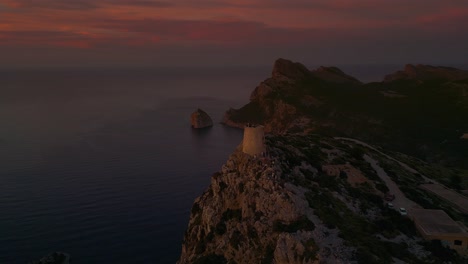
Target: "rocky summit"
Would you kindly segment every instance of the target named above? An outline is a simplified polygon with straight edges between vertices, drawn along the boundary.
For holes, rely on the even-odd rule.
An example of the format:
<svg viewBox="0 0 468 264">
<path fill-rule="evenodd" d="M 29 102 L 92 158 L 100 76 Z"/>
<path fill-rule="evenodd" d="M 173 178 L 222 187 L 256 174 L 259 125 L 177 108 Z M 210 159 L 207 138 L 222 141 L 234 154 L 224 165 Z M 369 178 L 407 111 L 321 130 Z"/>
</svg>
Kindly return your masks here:
<svg viewBox="0 0 468 264">
<path fill-rule="evenodd" d="M 196 129 L 209 127 L 213 126 L 213 122 L 210 116 L 204 111 L 200 109 L 197 109 L 196 111 L 191 114 L 191 124 L 193 128 L 198 128 Z"/>
<path fill-rule="evenodd" d="M 454 81 L 459 80 L 468 79 L 468 71 L 458 69 L 450 67 L 436 66 L 417 64 L 418 65 L 407 64 L 403 70 L 386 76 L 384 81 L 388 82 L 402 80 L 417 80 L 421 81 L 434 80 L 441 80 Z"/>
</svg>

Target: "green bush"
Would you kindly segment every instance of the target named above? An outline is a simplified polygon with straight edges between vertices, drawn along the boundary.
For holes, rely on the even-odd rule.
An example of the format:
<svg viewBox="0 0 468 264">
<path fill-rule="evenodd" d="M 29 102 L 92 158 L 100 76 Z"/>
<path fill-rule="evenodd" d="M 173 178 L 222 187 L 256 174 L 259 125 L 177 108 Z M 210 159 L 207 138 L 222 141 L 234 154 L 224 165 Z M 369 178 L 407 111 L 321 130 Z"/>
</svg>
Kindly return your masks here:
<svg viewBox="0 0 468 264">
<path fill-rule="evenodd" d="M 237 230 L 233 232 L 231 237 L 229 241 L 230 244 L 233 248 L 238 249 L 240 244 L 243 239 L 242 234 L 238 231 Z"/>
<path fill-rule="evenodd" d="M 242 210 L 240 209 L 228 209 L 223 213 L 221 221 L 228 221 L 232 219 L 234 219 L 240 221 L 242 220 Z"/>
<path fill-rule="evenodd" d="M 294 233 L 300 230 L 311 231 L 315 230 L 315 225 L 304 215 L 289 224 L 285 224 L 279 220 L 275 220 L 273 227 L 273 231 L 277 232 L 281 232 Z"/>
<path fill-rule="evenodd" d="M 439 240 L 434 240 L 430 241 L 426 241 L 422 243 L 422 244 L 426 250 L 430 251 L 433 255 L 440 262 L 444 262 L 444 263 L 448 262 L 455 263 L 464 263 L 460 256 L 453 250 L 442 245 L 441 241 Z"/>
<path fill-rule="evenodd" d="M 274 245 L 270 244 L 265 248 L 264 257 L 261 262 L 261 264 L 271 264 L 273 262 L 274 256 L 274 252 L 275 248 Z"/>
<path fill-rule="evenodd" d="M 398 227 L 379 226 L 375 223 L 370 222 L 349 210 L 345 204 L 333 196 L 332 194 L 316 189 L 305 194 L 310 206 L 314 209 L 314 213 L 327 225 L 335 226 L 339 228 L 340 232 L 340 236 L 352 246 L 358 248 L 356 255 L 356 259 L 361 263 L 392 263 L 392 252 L 383 241 L 379 240 L 376 236 L 383 227 L 392 230 Z M 378 224 L 390 225 L 388 222 Z"/>
<path fill-rule="evenodd" d="M 221 255 L 211 254 L 209 255 L 203 256 L 194 261 L 194 264 L 225 264 L 228 262 L 225 257 Z"/>
<path fill-rule="evenodd" d="M 215 229 L 215 233 L 218 235 L 222 235 L 227 231 L 226 224 L 222 221 L 221 221 L 216 225 Z"/>
<path fill-rule="evenodd" d="M 195 215 L 201 212 L 202 211 L 198 203 L 194 203 L 191 210 L 191 214 L 194 215 Z"/>
</svg>

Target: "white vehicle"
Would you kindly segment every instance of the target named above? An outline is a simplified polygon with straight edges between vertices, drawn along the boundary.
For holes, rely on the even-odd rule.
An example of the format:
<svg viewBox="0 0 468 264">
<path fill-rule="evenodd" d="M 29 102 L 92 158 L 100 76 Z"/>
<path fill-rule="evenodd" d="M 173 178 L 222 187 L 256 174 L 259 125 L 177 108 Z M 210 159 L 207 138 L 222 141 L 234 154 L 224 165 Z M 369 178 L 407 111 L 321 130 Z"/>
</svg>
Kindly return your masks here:
<svg viewBox="0 0 468 264">
<path fill-rule="evenodd" d="M 394 208 L 394 205 L 393 204 L 389 202 L 388 204 L 387 202 L 387 207 L 390 208 Z"/>
<path fill-rule="evenodd" d="M 402 216 L 406 216 L 407 214 L 407 212 L 405 208 L 401 207 L 400 209 L 399 207 L 399 211 Z"/>
</svg>

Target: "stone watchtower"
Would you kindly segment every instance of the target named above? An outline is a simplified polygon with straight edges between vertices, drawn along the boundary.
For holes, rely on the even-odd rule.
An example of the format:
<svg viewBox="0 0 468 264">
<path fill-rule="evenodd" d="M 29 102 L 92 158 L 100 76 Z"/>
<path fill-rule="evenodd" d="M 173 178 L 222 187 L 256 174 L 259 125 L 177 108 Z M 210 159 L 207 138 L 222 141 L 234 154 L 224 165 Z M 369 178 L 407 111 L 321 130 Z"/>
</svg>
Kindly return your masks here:
<svg viewBox="0 0 468 264">
<path fill-rule="evenodd" d="M 266 150 L 264 138 L 264 127 L 260 125 L 255 125 L 247 124 L 244 129 L 243 146 L 243 152 L 252 156 L 259 155 L 267 151 Z"/>
</svg>

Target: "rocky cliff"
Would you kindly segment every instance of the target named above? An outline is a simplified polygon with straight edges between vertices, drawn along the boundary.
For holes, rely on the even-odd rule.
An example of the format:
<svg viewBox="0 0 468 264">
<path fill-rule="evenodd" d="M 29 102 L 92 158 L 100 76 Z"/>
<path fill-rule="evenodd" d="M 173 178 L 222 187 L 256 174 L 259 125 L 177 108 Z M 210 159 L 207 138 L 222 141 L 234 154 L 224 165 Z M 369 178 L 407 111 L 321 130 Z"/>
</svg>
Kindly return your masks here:
<svg viewBox="0 0 468 264">
<path fill-rule="evenodd" d="M 390 263 L 403 261 L 413 263 L 426 263 L 441 260 L 431 252 L 432 248 L 416 235 L 416 231 L 410 220 L 385 207 L 383 197 L 388 188 L 364 158 L 365 152 L 384 164 L 390 161 L 377 153 L 348 142 L 316 136 L 287 135 L 275 136 L 266 137 L 267 148 L 271 156 L 265 159 L 256 159 L 241 152 L 241 148 L 237 148 L 220 171 L 213 175 L 209 188 L 193 203 L 188 228 L 185 235 L 179 264 L 188 263 L 200 264 L 205 263 Z M 400 173 L 400 177 L 407 175 L 412 178 L 411 182 L 417 178 L 414 174 Z M 449 252 L 450 258 L 457 260 L 456 254 Z"/>
<path fill-rule="evenodd" d="M 194 203 L 188 229 L 183 246 L 182 255 L 179 263 L 207 263 L 211 260 L 219 260 L 211 263 L 233 263 L 234 259 L 238 263 L 268 263 L 275 259 L 279 263 L 300 263 L 315 259 L 315 252 L 319 250 L 313 239 L 314 223 L 308 218 L 313 218 L 313 214 L 304 197 L 304 189 L 282 181 L 282 173 L 279 166 L 273 164 L 274 160 L 266 162 L 262 162 L 242 153 L 239 148 L 231 156 L 221 171 L 213 176 L 209 189 L 200 197 Z"/>
<path fill-rule="evenodd" d="M 284 59 L 277 59 L 274 64 L 271 77 L 262 82 L 255 88 L 250 97 L 250 103 L 239 109 L 230 109 L 224 114 L 223 123 L 230 126 L 242 128 L 247 123 L 259 123 L 264 124 L 266 132 L 284 132 L 292 128 L 312 127 L 313 123 L 308 115 L 308 111 L 312 110 L 324 104 L 318 97 L 311 94 L 310 86 L 319 89 L 326 84 L 340 86 L 344 85 L 353 87 L 362 83 L 355 78 L 348 75 L 336 67 L 321 67 L 313 71 L 309 71 L 304 65 Z"/>
</svg>

